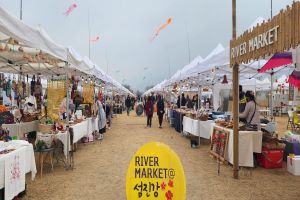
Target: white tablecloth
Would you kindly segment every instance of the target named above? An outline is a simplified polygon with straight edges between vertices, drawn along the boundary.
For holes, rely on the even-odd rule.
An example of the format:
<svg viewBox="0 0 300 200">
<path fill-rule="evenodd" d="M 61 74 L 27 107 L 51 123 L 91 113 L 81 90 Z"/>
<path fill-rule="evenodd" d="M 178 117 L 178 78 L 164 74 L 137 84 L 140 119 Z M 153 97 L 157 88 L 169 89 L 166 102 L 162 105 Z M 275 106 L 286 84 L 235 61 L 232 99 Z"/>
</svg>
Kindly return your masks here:
<svg viewBox="0 0 300 200">
<path fill-rule="evenodd" d="M 254 167 L 254 162 L 253 153 L 261 153 L 262 145 L 262 132 L 260 131 L 239 131 L 239 166 L 250 167 Z M 233 130 L 218 126 L 215 123 L 211 124 L 211 134 L 212 136 L 214 127 L 217 127 L 226 131 L 229 132 L 229 137 L 227 151 L 227 159 L 226 159 L 229 163 L 233 164 Z"/>
<path fill-rule="evenodd" d="M 2 127 L 8 129 L 10 133 L 10 136 L 17 136 L 17 139 L 21 139 L 24 138 L 24 134 L 27 133 L 34 131 L 37 131 L 39 122 L 36 119 L 36 121 L 20 123 L 12 124 L 3 124 Z"/>
<path fill-rule="evenodd" d="M 27 143 L 25 142 L 27 141 L 21 141 L 19 146 L 16 150 L 10 153 L 4 155 L 0 155 L 0 189 L 5 188 L 3 187 L 8 188 L 10 187 L 6 185 L 8 181 L 5 181 L 5 174 L 7 175 L 6 173 L 11 171 L 13 169 L 9 168 L 6 164 L 8 158 L 11 162 L 11 155 L 16 153 L 20 156 L 22 156 L 23 157 L 19 159 L 25 161 L 24 163 L 20 163 L 20 165 L 23 165 L 24 172 L 27 173 L 31 172 L 32 177 L 32 181 L 34 179 L 37 171 L 36 166 L 34 154 L 33 147 L 32 145 L 28 143 L 24 146 L 23 144 Z M 9 196 L 16 196 L 21 191 L 15 191 L 10 188 Z M 18 143 L 18 141 L 12 141 L 12 143 Z M 24 187 L 22 188 L 25 188 L 25 183 L 24 181 Z"/>
<path fill-rule="evenodd" d="M 88 124 L 87 127 L 87 133 L 86 137 L 87 136 L 91 134 L 95 131 L 99 131 L 98 128 L 98 118 L 88 118 L 86 119 Z"/>
<path fill-rule="evenodd" d="M 211 135 L 210 128 L 210 124 L 214 122 L 211 120 L 205 121 L 195 120 L 191 118 L 184 116 L 183 121 L 183 131 L 191 134 L 197 136 L 201 135 L 199 136 L 203 138 L 209 139 Z"/>
<path fill-rule="evenodd" d="M 73 144 L 74 144 L 84 137 L 90 133 L 92 132 L 90 131 L 98 130 L 98 123 L 97 119 L 88 118 L 84 121 L 83 121 L 80 123 L 71 126 L 69 127 L 73 129 L 74 136 L 73 139 Z M 64 145 L 64 153 L 66 157 L 67 155 L 67 133 L 65 132 L 58 132 L 60 133 L 56 134 L 56 138 L 60 140 Z M 71 144 L 70 143 L 69 149 L 71 148 Z"/>
<path fill-rule="evenodd" d="M 80 139 L 87 135 L 88 131 L 88 120 L 85 120 L 80 123 L 70 126 L 73 130 L 74 135 L 73 140 L 74 143 L 78 142 Z"/>
</svg>

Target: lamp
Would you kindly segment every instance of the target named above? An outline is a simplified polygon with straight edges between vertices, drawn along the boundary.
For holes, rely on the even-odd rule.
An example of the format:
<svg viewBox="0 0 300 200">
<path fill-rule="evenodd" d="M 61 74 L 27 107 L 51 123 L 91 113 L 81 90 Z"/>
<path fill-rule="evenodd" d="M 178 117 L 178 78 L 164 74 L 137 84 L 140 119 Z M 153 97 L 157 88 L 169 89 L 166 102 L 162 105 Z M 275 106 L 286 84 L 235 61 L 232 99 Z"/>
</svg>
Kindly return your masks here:
<svg viewBox="0 0 300 200">
<path fill-rule="evenodd" d="M 228 84 L 227 77 L 228 76 L 224 75 L 223 78 L 222 84 Z"/>
</svg>

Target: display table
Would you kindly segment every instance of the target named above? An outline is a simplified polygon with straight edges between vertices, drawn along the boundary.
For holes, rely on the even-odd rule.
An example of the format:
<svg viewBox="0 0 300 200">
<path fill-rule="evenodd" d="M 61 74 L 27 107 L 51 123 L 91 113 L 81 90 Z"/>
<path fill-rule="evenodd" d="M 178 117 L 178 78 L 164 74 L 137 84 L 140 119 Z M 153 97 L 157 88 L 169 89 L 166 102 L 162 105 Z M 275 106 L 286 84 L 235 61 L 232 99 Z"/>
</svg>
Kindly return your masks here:
<svg viewBox="0 0 300 200">
<path fill-rule="evenodd" d="M 34 131 L 37 131 L 38 127 L 38 125 L 39 121 L 37 119 L 36 121 L 28 122 L 24 122 L 13 124 L 4 124 L 3 123 L 2 128 L 5 128 L 9 130 L 10 136 L 17 136 L 17 139 L 21 139 L 24 138 L 24 134 Z"/>
<path fill-rule="evenodd" d="M 75 144 L 76 143 L 82 138 L 86 136 L 89 132 L 90 130 L 91 132 L 93 128 L 91 127 L 96 127 L 96 123 L 98 122 L 93 123 L 92 120 L 92 118 L 89 118 L 77 124 L 73 125 L 70 126 L 70 129 L 73 129 L 73 140 L 71 144 L 71 138 L 69 141 L 69 149 L 71 149 L 71 145 Z M 67 144 L 68 140 L 67 136 L 67 132 L 66 131 L 64 132 L 60 132 L 54 136 L 58 139 L 63 143 L 64 147 L 64 153 L 66 157 L 67 155 Z M 90 125 L 90 129 L 89 127 Z"/>
<path fill-rule="evenodd" d="M 260 131 L 239 131 L 239 166 L 250 167 L 254 167 L 254 162 L 253 153 L 261 153 L 262 145 L 262 132 Z M 230 163 L 233 164 L 233 130 L 219 126 L 212 122 L 211 127 L 211 137 L 212 135 L 215 127 L 219 129 L 223 130 L 229 133 L 228 143 L 227 148 L 226 160 Z"/>
<path fill-rule="evenodd" d="M 87 138 L 91 133 L 92 135 L 94 131 L 99 131 L 98 128 L 98 118 L 88 118 L 86 119 L 87 121 L 87 136 L 86 134 Z"/>
<path fill-rule="evenodd" d="M 172 110 L 175 112 L 173 112 L 174 122 L 174 127 L 177 132 L 181 133 L 181 132 L 183 129 L 182 125 L 183 121 L 183 118 L 185 114 L 183 114 L 179 112 L 176 111 L 176 110 Z"/>
<path fill-rule="evenodd" d="M 210 139 L 211 134 L 210 129 L 210 124 L 214 123 L 213 122 L 213 120 L 203 121 L 193 119 L 189 117 L 184 116 L 183 119 L 183 132 L 185 132 L 193 135 L 202 137 L 203 138 Z"/>
<path fill-rule="evenodd" d="M 73 135 L 74 133 L 73 139 L 73 143 L 77 143 L 80 139 L 86 136 L 88 132 L 88 120 L 85 120 L 81 122 L 74 125 L 72 125 L 69 127 L 73 129 Z"/>
<path fill-rule="evenodd" d="M 0 189 L 5 188 L 5 199 L 11 199 L 17 195 L 21 192 L 25 190 L 25 174 L 31 172 L 32 180 L 34 180 L 37 171 L 36 166 L 33 148 L 33 146 L 26 141 L 15 140 L 10 142 L 12 146 L 13 146 L 17 149 L 7 154 L 0 155 Z"/>
</svg>

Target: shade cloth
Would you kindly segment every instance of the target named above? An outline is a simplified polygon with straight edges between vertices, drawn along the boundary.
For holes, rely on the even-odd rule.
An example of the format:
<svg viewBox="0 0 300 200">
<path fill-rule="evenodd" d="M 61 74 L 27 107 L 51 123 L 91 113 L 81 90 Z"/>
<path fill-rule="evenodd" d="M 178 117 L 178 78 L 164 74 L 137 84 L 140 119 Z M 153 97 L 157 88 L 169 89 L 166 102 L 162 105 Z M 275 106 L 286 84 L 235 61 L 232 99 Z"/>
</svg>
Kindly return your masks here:
<svg viewBox="0 0 300 200">
<path fill-rule="evenodd" d="M 265 72 L 274 68 L 280 67 L 286 65 L 292 64 L 293 62 L 292 56 L 292 52 L 285 52 L 281 53 L 275 53 L 265 65 L 262 65 L 264 66 L 257 71 L 260 73 L 261 73 Z"/>
<path fill-rule="evenodd" d="M 290 76 L 289 75 L 288 82 L 295 87 L 300 88 L 300 71 L 294 70 Z"/>
</svg>

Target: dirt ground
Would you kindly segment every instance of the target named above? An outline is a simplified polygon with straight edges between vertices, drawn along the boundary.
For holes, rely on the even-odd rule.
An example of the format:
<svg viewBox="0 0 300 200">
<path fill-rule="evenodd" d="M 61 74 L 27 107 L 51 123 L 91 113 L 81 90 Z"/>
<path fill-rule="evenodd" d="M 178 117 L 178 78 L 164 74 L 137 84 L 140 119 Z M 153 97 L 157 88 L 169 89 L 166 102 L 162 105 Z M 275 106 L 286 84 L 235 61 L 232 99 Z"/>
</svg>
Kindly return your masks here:
<svg viewBox="0 0 300 200">
<path fill-rule="evenodd" d="M 153 128 L 147 130 L 145 127 L 146 117 L 138 117 L 132 112 L 131 116 L 119 115 L 113 118 L 113 125 L 112 129 L 107 131 L 103 140 L 85 144 L 79 144 L 77 152 L 75 154 L 75 169 L 72 171 L 65 171 L 62 164 L 56 164 L 53 173 L 47 168 L 41 180 L 38 173 L 35 181 L 31 181 L 28 175 L 27 195 L 24 199 L 33 200 L 51 199 L 82 200 L 126 200 L 125 183 L 127 170 L 131 158 L 138 149 L 144 144 L 151 141 L 157 141 L 162 142 L 170 146 L 179 156 L 183 165 L 186 177 L 187 200 L 222 200 L 226 199 L 231 200 L 264 200 L 268 199 L 279 200 L 287 199 L 292 200 L 300 199 L 300 178 L 289 174 L 286 170 L 286 168 L 273 170 L 260 168 L 248 169 L 242 169 L 240 172 L 240 179 L 236 180 L 232 178 L 232 168 L 229 166 L 221 166 L 221 171 L 219 176 L 217 172 L 217 162 L 208 155 L 209 145 L 207 141 L 202 142 L 200 148 L 194 149 L 190 147 L 190 141 L 179 134 L 165 122 L 163 129 L 159 129 L 157 123 L 157 117 L 155 114 Z M 285 128 L 287 120 L 286 118 L 277 118 L 281 126 Z M 280 132 L 286 129 L 281 127 Z"/>
</svg>

